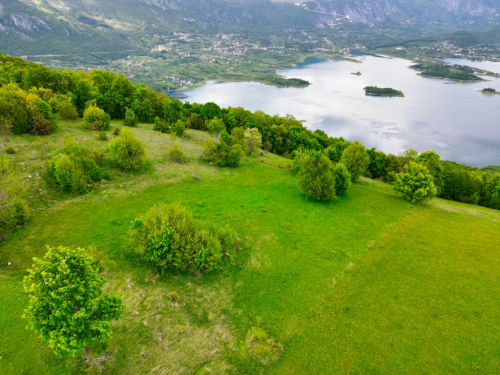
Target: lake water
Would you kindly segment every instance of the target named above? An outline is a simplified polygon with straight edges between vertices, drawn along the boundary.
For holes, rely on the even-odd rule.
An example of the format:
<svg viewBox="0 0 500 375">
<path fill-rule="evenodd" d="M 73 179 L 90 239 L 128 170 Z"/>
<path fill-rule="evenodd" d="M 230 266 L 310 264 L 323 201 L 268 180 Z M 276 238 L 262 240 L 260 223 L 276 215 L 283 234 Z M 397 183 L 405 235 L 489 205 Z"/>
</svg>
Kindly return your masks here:
<svg viewBox="0 0 500 375">
<path fill-rule="evenodd" d="M 306 120 L 305 125 L 312 130 L 321 129 L 331 136 L 342 136 L 349 140 L 359 140 L 368 147 L 375 147 L 387 153 L 396 153 L 409 147 L 419 151 L 434 150 L 444 159 L 475 166 L 500 165 L 500 95 L 486 95 L 475 91 L 487 87 L 492 87 L 500 91 L 500 78 L 489 78 L 491 82 L 452 84 L 447 80 L 424 78 L 416 75 L 415 71 L 408 69 L 410 62 L 405 60 L 368 56 L 359 57 L 359 63 L 310 59 L 304 64 L 278 73 L 290 78 L 302 78 L 313 84 L 304 88 L 278 88 L 253 82 L 208 82 L 205 86 L 184 92 L 189 96 L 188 101 L 202 103 L 212 101 L 223 107 L 235 107 L 240 106 L 252 111 L 261 110 L 271 115 L 277 114 L 282 115 L 290 114 L 301 120 Z M 370 85 L 395 88 L 404 92 L 406 98 L 374 97 L 364 95 L 363 87 Z M 494 70 L 490 63 L 470 63 L 482 64 L 485 69 Z M 360 77 L 349 73 L 358 71 L 362 72 Z M 458 60 L 461 64 L 466 65 L 465 60 Z"/>
</svg>

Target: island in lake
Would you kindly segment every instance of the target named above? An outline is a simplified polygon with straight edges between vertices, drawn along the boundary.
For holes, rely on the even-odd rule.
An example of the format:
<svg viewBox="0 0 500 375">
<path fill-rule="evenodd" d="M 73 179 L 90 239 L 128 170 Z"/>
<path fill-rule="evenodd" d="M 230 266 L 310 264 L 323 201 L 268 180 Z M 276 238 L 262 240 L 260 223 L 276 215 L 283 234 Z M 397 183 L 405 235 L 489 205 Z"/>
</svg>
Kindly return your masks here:
<svg viewBox="0 0 500 375">
<path fill-rule="evenodd" d="M 404 95 L 402 91 L 397 90 L 390 88 L 381 88 L 374 86 L 368 86 L 364 88 L 366 95 L 377 96 L 399 97 L 404 97 Z"/>
<path fill-rule="evenodd" d="M 353 75 L 360 76 L 362 75 L 362 73 L 358 71 L 358 72 L 354 73 L 350 73 Z"/>
<path fill-rule="evenodd" d="M 496 89 L 490 88 L 486 88 L 482 90 L 477 90 L 478 92 L 491 95 L 500 95 L 500 91 L 496 91 Z"/>
<path fill-rule="evenodd" d="M 421 71 L 420 75 L 424 77 L 447 79 L 464 82 L 471 82 L 482 81 L 484 80 L 476 75 L 477 74 L 488 75 L 490 72 L 474 69 L 468 66 L 456 65 L 452 65 L 428 61 L 424 61 L 424 62 L 410 66 L 410 69 Z"/>
<path fill-rule="evenodd" d="M 305 80 L 300 79 L 296 78 L 288 78 L 272 76 L 268 76 L 261 80 L 264 84 L 277 86 L 278 87 L 291 87 L 298 88 L 307 86 L 311 84 L 311 83 Z"/>
</svg>

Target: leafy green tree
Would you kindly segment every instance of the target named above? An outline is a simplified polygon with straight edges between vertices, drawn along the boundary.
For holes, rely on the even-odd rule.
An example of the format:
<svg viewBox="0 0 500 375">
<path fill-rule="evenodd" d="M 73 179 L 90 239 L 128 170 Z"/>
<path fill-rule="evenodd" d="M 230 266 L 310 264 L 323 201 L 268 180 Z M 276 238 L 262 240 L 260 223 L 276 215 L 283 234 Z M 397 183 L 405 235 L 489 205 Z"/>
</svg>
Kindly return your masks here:
<svg viewBox="0 0 500 375">
<path fill-rule="evenodd" d="M 172 126 L 171 128 L 171 132 L 176 135 L 180 137 L 185 135 L 186 124 L 185 122 L 181 120 L 177 120 Z"/>
<path fill-rule="evenodd" d="M 338 163 L 333 169 L 333 173 L 335 178 L 335 189 L 337 194 L 341 195 L 345 195 L 351 186 L 352 185 L 351 181 L 351 177 L 346 167 L 342 163 Z"/>
<path fill-rule="evenodd" d="M 311 151 L 302 158 L 301 166 L 298 175 L 300 187 L 309 199 L 320 200 L 335 200 L 335 178 L 332 172 L 332 166 L 330 160 L 320 152 Z"/>
<path fill-rule="evenodd" d="M 369 156 L 365 148 L 359 141 L 355 141 L 354 143 L 349 146 L 343 151 L 342 156 L 340 162 L 346 167 L 349 172 L 351 176 L 351 181 L 356 182 L 359 178 L 366 170 L 369 164 L 370 160 Z"/>
<path fill-rule="evenodd" d="M 99 265 L 93 258 L 86 255 L 83 249 L 72 249 L 60 246 L 56 248 L 47 248 L 47 252 L 43 259 L 34 258 L 34 263 L 24 280 L 25 289 L 30 298 L 29 306 L 25 313 L 24 317 L 28 319 L 30 328 L 39 334 L 59 356 L 70 355 L 75 356 L 81 353 L 86 347 L 95 342 L 103 342 L 111 337 L 111 321 L 119 319 L 124 308 L 120 299 L 109 295 L 103 295 L 102 288 L 106 282 L 105 278 L 99 276 Z"/>
<path fill-rule="evenodd" d="M 217 104 L 212 102 L 208 102 L 201 107 L 200 112 L 199 114 L 204 118 L 209 119 L 213 119 L 217 117 L 220 118 L 222 117 L 222 112 L 220 108 Z"/>
<path fill-rule="evenodd" d="M 419 163 L 425 166 L 429 171 L 435 180 L 433 181 L 437 191 L 437 195 L 441 195 L 444 184 L 443 177 L 443 166 L 441 162 L 440 156 L 434 151 L 428 151 L 421 154 L 415 158 L 415 162 Z"/>
<path fill-rule="evenodd" d="M 216 137 L 218 137 L 222 131 L 226 130 L 226 127 L 223 121 L 217 117 L 215 117 L 215 118 L 209 121 L 208 124 L 207 128 L 210 133 Z"/>
<path fill-rule="evenodd" d="M 262 146 L 262 137 L 258 129 L 256 128 L 245 129 L 244 135 L 248 149 L 249 153 L 252 154 L 256 153 Z"/>
<path fill-rule="evenodd" d="M 83 119 L 86 126 L 91 130 L 95 130 L 99 131 L 108 129 L 111 121 L 110 116 L 101 109 L 95 106 L 89 106 L 85 111 L 83 115 Z"/>
<path fill-rule="evenodd" d="M 243 155 L 242 145 L 233 143 L 232 137 L 225 131 L 223 131 L 218 142 L 212 139 L 207 140 L 204 145 L 204 151 L 203 155 L 204 159 L 213 164 L 222 167 L 237 167 L 241 158 Z"/>
<path fill-rule="evenodd" d="M 124 125 L 129 126 L 136 126 L 138 122 L 137 116 L 136 115 L 133 109 L 129 108 L 126 111 L 124 121 Z"/>
<path fill-rule="evenodd" d="M 108 149 L 111 155 L 122 168 L 129 169 L 138 169 L 142 167 L 146 160 L 146 151 L 143 145 L 134 135 L 129 129 L 126 128 L 121 131 L 119 137 L 111 141 L 108 146 Z"/>
<path fill-rule="evenodd" d="M 110 90 L 112 94 L 113 106 L 113 116 L 116 117 L 125 118 L 126 109 L 130 107 L 131 101 L 131 97 L 134 90 L 134 86 L 130 82 L 127 77 L 120 72 L 114 79 Z"/>
<path fill-rule="evenodd" d="M 426 167 L 416 162 L 410 161 L 408 165 L 405 167 L 405 171 L 398 174 L 396 176 L 394 184 L 394 188 L 398 193 L 400 195 L 412 203 L 420 204 L 425 200 L 429 199 L 436 195 L 437 192 L 433 182 L 433 178 Z"/>
<path fill-rule="evenodd" d="M 378 179 L 384 177 L 387 173 L 387 162 L 385 153 L 381 151 L 377 151 L 373 148 L 367 150 L 370 160 L 370 162 L 367 169 L 373 179 Z"/>
<path fill-rule="evenodd" d="M 344 138 L 340 137 L 338 138 L 332 138 L 331 141 L 331 145 L 328 146 L 325 151 L 326 154 L 333 163 L 337 163 L 341 161 L 340 160 L 342 156 L 343 151 L 353 143 L 346 141 Z"/>
</svg>

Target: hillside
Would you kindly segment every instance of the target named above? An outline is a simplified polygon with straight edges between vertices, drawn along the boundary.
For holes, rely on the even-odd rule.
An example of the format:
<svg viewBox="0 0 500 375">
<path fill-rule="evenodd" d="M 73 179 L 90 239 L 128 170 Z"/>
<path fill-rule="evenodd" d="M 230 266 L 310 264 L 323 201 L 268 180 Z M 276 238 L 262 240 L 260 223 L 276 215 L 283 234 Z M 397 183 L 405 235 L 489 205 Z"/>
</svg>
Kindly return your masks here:
<svg viewBox="0 0 500 375">
<path fill-rule="evenodd" d="M 98 183 L 89 194 L 75 196 L 47 183 L 42 170 L 65 137 L 97 152 L 104 151 L 108 142 L 96 140 L 96 133 L 86 129 L 81 120 L 60 122 L 57 132 L 42 138 L 30 135 L 15 135 L 9 143 L 19 152 L 6 157 L 21 168 L 24 179 L 31 175 L 42 188 L 42 202 L 31 221 L 0 246 L 0 331 L 0 373 L 5 374 L 33 373 L 48 374 L 81 374 L 84 360 L 58 359 L 34 333 L 25 329 L 26 321 L 20 318 L 28 301 L 22 290 L 22 280 L 34 256 L 43 256 L 46 245 L 94 247 L 94 254 L 102 261 L 108 281 L 106 286 L 125 301 L 125 315 L 113 325 L 113 336 L 108 348 L 115 361 L 104 362 L 104 374 L 206 374 L 213 373 L 264 374 L 432 373 L 496 374 L 500 333 L 497 321 L 500 268 L 500 212 L 435 198 L 425 206 L 415 206 L 396 196 L 388 184 L 363 178 L 347 195 L 330 204 L 306 200 L 299 189 L 295 175 L 286 169 L 291 161 L 272 154 L 245 158 L 238 169 L 217 168 L 200 159 L 203 143 L 209 137 L 204 131 L 188 130 L 188 138 L 175 140 L 190 159 L 185 165 L 166 161 L 165 155 L 175 142 L 168 135 L 152 131 L 152 125 L 142 124 L 131 130 L 146 145 L 149 164 L 142 172 L 114 171 L 112 181 Z M 221 225 L 229 223 L 242 243 L 231 255 L 235 262 L 223 273 L 190 274 L 171 271 L 161 273 L 138 258 L 124 240 L 133 219 L 158 202 L 180 202 L 198 218 Z M 265 365 L 248 351 L 247 336 L 252 327 L 260 327 L 285 349 L 279 358 Z M 166 296 L 174 290 L 181 296 L 178 304 L 171 303 Z"/>
</svg>

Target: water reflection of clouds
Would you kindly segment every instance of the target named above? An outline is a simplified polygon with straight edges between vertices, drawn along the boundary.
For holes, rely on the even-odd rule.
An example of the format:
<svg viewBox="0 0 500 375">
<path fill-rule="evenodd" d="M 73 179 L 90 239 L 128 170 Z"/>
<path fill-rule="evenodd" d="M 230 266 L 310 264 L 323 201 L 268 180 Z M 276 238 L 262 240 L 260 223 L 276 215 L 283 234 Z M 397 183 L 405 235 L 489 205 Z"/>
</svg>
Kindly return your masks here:
<svg viewBox="0 0 500 375">
<path fill-rule="evenodd" d="M 292 114 L 298 119 L 306 120 L 306 125 L 313 130 L 320 128 L 330 135 L 364 142 L 367 147 L 376 147 L 388 153 L 396 153 L 402 149 L 413 148 L 422 151 L 432 149 L 441 153 L 443 158 L 481 166 L 488 164 L 500 164 L 500 133 L 497 128 L 500 115 L 500 107 L 494 99 L 477 94 L 474 90 L 482 88 L 483 83 L 460 85 L 443 85 L 443 80 L 425 79 L 416 75 L 414 71 L 406 69 L 410 62 L 398 59 L 380 59 L 366 57 L 360 67 L 348 62 L 325 62 L 277 73 L 287 76 L 310 80 L 314 85 L 299 89 L 282 89 L 253 82 L 224 83 L 212 82 L 203 87 L 188 92 L 190 102 L 203 103 L 213 101 L 224 107 L 231 106 L 241 106 L 252 111 L 261 110 L 271 115 L 277 114 L 281 115 Z M 364 86 L 372 84 L 400 89 L 405 93 L 406 98 L 389 98 L 367 97 L 362 90 Z M 353 76 L 349 72 L 363 70 L 363 76 Z"/>
</svg>

